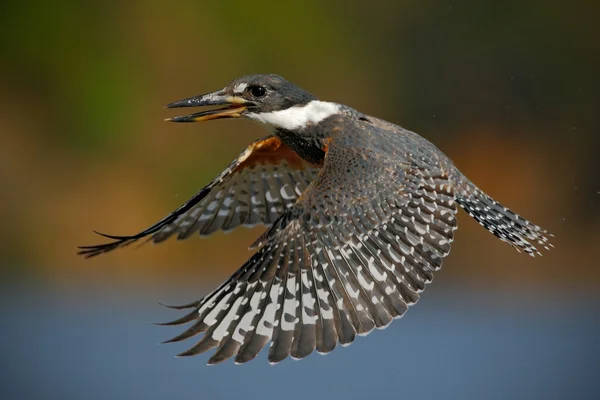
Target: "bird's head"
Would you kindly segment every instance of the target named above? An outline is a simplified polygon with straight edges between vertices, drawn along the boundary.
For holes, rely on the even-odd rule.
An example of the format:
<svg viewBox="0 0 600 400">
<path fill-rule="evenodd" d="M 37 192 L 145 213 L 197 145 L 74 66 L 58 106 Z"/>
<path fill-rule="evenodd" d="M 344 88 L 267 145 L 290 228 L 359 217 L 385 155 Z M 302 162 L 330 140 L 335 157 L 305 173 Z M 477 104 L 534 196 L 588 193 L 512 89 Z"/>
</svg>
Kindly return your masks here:
<svg viewBox="0 0 600 400">
<path fill-rule="evenodd" d="M 308 124 L 320 121 L 325 118 L 339 111 L 338 104 L 318 101 L 315 96 L 297 87 L 278 75 L 270 74 L 258 74 L 245 76 L 234 80 L 224 88 L 218 91 L 188 98 L 168 104 L 167 108 L 214 106 L 219 107 L 183 116 L 168 118 L 167 121 L 178 122 L 196 122 L 226 118 L 247 118 L 259 121 L 275 128 L 280 128 L 292 130 L 301 129 Z"/>
</svg>

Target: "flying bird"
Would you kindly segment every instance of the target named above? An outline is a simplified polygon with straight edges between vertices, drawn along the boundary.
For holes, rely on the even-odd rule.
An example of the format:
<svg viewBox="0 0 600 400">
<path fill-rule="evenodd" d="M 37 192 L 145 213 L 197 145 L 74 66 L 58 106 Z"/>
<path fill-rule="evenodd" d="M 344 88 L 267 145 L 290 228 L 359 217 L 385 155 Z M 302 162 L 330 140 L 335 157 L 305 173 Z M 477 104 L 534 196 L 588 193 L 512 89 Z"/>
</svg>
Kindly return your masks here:
<svg viewBox="0 0 600 400">
<path fill-rule="evenodd" d="M 322 101 L 278 76 L 261 74 L 240 77 L 221 90 L 171 103 L 167 108 L 217 106 L 197 113 L 167 119 L 174 122 L 195 122 L 228 118 L 246 118 L 266 125 L 270 135 L 251 143 L 225 170 L 180 207 L 152 226 L 132 236 L 102 235 L 112 240 L 100 245 L 80 247 L 80 255 L 91 257 L 128 245 L 145 238 L 158 244 L 173 235 L 182 240 L 196 233 L 204 237 L 218 230 L 228 231 L 240 226 L 266 225 L 268 230 L 250 247 L 255 252 L 233 275 L 201 300 L 172 308 L 192 310 L 166 326 L 193 322 L 185 331 L 167 342 L 181 341 L 203 333 L 198 342 L 180 356 L 190 356 L 217 349 L 207 363 L 215 364 L 235 356 L 235 363 L 244 363 L 256 357 L 269 341 L 268 361 L 275 364 L 289 356 L 298 360 L 314 352 L 329 353 L 339 344 L 348 345 L 359 335 L 366 335 L 376 328 L 385 328 L 415 303 L 449 252 L 457 225 L 456 214 L 459 206 L 499 239 L 532 256 L 551 247 L 545 230 L 514 213 L 487 195 L 461 173 L 447 156 L 431 143 L 416 133 L 338 103 Z"/>
</svg>

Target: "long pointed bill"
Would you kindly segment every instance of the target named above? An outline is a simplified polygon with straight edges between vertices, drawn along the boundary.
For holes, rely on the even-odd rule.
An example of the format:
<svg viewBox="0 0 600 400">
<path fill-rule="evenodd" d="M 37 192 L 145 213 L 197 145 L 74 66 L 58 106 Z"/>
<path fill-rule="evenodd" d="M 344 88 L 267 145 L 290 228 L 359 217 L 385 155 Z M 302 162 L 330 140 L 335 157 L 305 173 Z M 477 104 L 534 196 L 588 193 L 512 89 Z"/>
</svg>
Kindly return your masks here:
<svg viewBox="0 0 600 400">
<path fill-rule="evenodd" d="M 174 117 L 165 119 L 165 121 L 178 122 L 198 122 L 216 119 L 227 118 L 237 118 L 241 117 L 243 112 L 249 108 L 256 105 L 240 97 L 227 95 L 220 91 L 212 93 L 196 96 L 185 99 L 168 104 L 166 108 L 192 107 L 211 106 L 223 106 L 225 107 L 200 112 L 183 116 Z"/>
</svg>

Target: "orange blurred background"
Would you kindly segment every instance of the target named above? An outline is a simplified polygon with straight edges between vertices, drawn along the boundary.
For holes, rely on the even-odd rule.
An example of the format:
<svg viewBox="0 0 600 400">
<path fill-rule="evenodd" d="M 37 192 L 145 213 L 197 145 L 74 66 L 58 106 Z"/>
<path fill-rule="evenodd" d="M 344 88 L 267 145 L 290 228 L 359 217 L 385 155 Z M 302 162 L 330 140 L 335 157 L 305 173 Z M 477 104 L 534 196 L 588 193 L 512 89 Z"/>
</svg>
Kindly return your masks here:
<svg viewBox="0 0 600 400">
<path fill-rule="evenodd" d="M 181 204 L 223 169 L 250 141 L 265 134 L 259 126 L 247 121 L 222 121 L 196 125 L 179 125 L 162 122 L 174 113 L 161 107 L 171 101 L 220 88 L 233 78 L 250 73 L 277 73 L 322 98 L 347 104 L 362 111 L 400 124 L 432 140 L 477 184 L 500 202 L 555 234 L 555 249 L 536 260 L 519 254 L 498 241 L 462 213 L 456 243 L 442 273 L 448 279 L 490 287 L 599 288 L 600 278 L 596 248 L 600 242 L 600 188 L 599 45 L 594 13 L 577 2 L 561 5 L 538 1 L 515 2 L 501 7 L 488 3 L 458 4 L 410 3 L 348 7 L 344 1 L 262 4 L 182 1 L 176 6 L 154 1 L 80 3 L 72 0 L 45 7 L 5 1 L 0 30 L 4 57 L 0 65 L 0 116 L 1 120 L 0 179 L 4 188 L 0 201 L 0 261 L 2 279 L 15 278 L 62 286 L 98 280 L 130 286 L 224 279 L 250 255 L 245 248 L 262 229 L 239 229 L 232 234 L 121 250 L 88 261 L 75 255 L 77 246 L 103 241 L 91 229 L 113 234 L 131 234 L 145 228 Z"/>
</svg>

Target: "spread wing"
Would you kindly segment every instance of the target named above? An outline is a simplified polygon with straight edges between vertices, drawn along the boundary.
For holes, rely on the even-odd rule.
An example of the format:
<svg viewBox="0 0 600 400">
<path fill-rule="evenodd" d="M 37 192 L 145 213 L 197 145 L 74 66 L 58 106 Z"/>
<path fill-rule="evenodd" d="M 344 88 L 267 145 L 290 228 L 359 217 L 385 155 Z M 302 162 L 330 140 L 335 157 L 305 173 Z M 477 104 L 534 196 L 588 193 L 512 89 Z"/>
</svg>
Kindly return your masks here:
<svg viewBox="0 0 600 400">
<path fill-rule="evenodd" d="M 177 235 L 178 239 L 185 239 L 197 231 L 202 237 L 221 229 L 227 232 L 240 225 L 251 226 L 259 224 L 271 225 L 287 209 L 291 207 L 317 174 L 319 167 L 305 161 L 273 135 L 251 144 L 218 176 L 183 205 L 155 224 L 141 232 L 130 236 L 101 235 L 114 240 L 111 242 L 93 246 L 82 246 L 79 253 L 89 258 L 135 242 L 147 236 L 156 243 L 161 242 L 173 235 Z"/>
<path fill-rule="evenodd" d="M 187 330 L 168 342 L 179 341 L 203 333 L 198 343 L 181 355 L 193 355 L 217 348 L 208 364 L 218 363 L 235 355 L 236 364 L 252 360 L 270 340 L 268 359 L 273 364 L 288 357 L 303 358 L 315 349 L 320 353 L 329 353 L 338 344 L 349 345 L 357 335 L 366 335 L 375 328 L 384 328 L 395 318 L 401 317 L 441 266 L 443 258 L 448 254 L 456 225 L 456 206 L 447 174 L 432 160 L 403 163 L 397 160 L 365 159 L 373 152 L 363 151 L 355 153 L 332 140 L 322 170 L 295 205 L 286 211 L 257 243 L 258 250 L 237 272 L 214 291 L 199 301 L 175 309 L 192 308 L 190 313 L 165 326 L 194 322 Z"/>
</svg>

